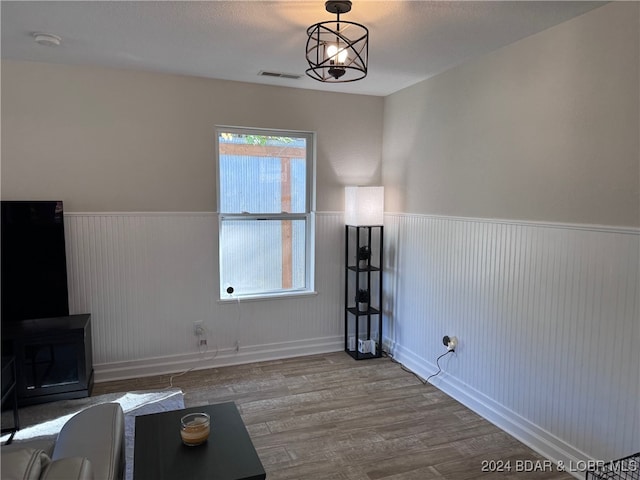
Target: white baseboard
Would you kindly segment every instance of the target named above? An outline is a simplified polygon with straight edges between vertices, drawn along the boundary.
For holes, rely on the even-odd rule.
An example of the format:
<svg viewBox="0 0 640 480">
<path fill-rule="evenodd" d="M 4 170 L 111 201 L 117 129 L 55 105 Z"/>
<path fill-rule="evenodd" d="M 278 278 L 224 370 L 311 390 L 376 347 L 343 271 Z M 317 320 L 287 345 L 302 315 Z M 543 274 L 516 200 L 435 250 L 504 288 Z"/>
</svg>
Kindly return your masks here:
<svg viewBox="0 0 640 480">
<path fill-rule="evenodd" d="M 578 479 L 584 479 L 585 473 L 581 467 L 591 459 L 584 453 L 562 440 L 462 382 L 446 372 L 430 381 L 431 384 L 481 416 L 485 419 L 511 435 L 538 453 L 551 461 L 551 467 L 555 472 L 562 466 L 566 467 L 566 472 Z M 437 371 L 437 367 L 431 362 L 396 343 L 394 347 L 394 359 L 419 376 L 425 379 Z"/>
<path fill-rule="evenodd" d="M 243 346 L 236 352 L 235 348 L 220 349 L 216 351 L 215 347 L 210 347 L 210 350 L 202 353 L 195 353 L 149 358 L 132 361 L 107 363 L 94 365 L 94 378 L 96 383 L 166 374 L 170 374 L 192 369 L 196 370 L 256 362 L 266 361 L 308 355 L 334 352 L 344 350 L 344 340 L 342 336 L 332 336 L 298 341 L 282 342 L 271 344 Z"/>
</svg>

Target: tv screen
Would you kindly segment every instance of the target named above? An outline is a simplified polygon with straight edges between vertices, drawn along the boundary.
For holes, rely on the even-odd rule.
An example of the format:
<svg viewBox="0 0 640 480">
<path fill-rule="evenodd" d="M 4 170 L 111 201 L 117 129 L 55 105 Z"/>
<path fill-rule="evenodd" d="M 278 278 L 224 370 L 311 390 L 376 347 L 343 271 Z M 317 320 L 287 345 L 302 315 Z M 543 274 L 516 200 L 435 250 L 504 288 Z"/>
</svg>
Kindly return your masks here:
<svg viewBox="0 0 640 480">
<path fill-rule="evenodd" d="M 29 319 L 65 316 L 69 315 L 63 209 L 63 203 L 59 201 L 1 201 L 1 305 L 2 323 Z"/>
</svg>

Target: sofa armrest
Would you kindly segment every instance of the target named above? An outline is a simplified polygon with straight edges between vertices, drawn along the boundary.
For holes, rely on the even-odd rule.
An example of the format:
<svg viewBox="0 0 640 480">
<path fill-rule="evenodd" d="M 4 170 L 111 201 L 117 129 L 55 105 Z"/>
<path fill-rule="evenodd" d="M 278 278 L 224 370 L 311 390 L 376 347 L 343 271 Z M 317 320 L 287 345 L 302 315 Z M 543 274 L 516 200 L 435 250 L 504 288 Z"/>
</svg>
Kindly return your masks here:
<svg viewBox="0 0 640 480">
<path fill-rule="evenodd" d="M 94 480 L 94 473 L 91 463 L 88 459 L 81 457 L 70 457 L 52 461 L 44 471 L 39 480 Z"/>
<path fill-rule="evenodd" d="M 124 473 L 125 453 L 124 413 L 118 403 L 106 403 L 90 407 L 80 412 L 67 421 L 60 432 L 51 459 L 56 460 L 67 457 L 84 457 L 90 461 L 95 479 L 106 480 L 117 480 L 122 478 Z"/>
</svg>

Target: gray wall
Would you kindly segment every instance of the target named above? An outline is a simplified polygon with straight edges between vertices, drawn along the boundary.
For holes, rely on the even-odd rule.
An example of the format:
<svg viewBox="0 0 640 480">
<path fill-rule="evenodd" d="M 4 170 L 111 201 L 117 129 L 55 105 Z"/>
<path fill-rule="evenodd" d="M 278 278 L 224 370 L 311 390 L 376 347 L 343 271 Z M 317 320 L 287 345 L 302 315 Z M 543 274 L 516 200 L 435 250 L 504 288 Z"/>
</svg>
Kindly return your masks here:
<svg viewBox="0 0 640 480">
<path fill-rule="evenodd" d="M 383 99 L 379 97 L 339 94 L 143 72 L 10 61 L 2 61 L 2 199 L 63 199 L 66 211 L 216 211 L 214 129 L 215 124 L 313 131 L 317 132 L 317 210 L 340 212 L 343 208 L 343 186 L 351 184 L 380 184 L 380 175 Z"/>
<path fill-rule="evenodd" d="M 441 340 L 445 334 L 459 337 L 459 349 L 439 362 L 445 372 L 430 381 L 552 460 L 571 465 L 573 476 L 584 477 L 579 461 L 616 459 L 637 451 L 640 444 L 640 353 L 636 346 L 640 342 L 639 115 L 639 61 L 640 3 L 613 2 L 446 72 L 386 98 L 383 147 L 383 180 L 386 196 L 385 239 L 386 245 L 385 298 L 389 305 L 385 332 L 395 358 L 425 378 L 437 371 L 435 359 L 444 352 Z"/>
<path fill-rule="evenodd" d="M 380 184 L 383 100 L 379 97 L 340 94 L 132 71 L 23 62 L 2 61 L 2 199 L 62 199 L 65 203 L 67 256 L 71 313 L 91 312 L 96 381 L 180 371 L 196 366 L 200 368 L 337 350 L 342 349 L 342 256 L 344 184 Z M 214 137 L 216 124 L 313 131 L 317 133 L 316 257 L 315 294 L 293 298 L 240 302 L 218 302 L 218 233 L 216 195 Z M 204 359 L 193 339 L 193 322 L 202 321 L 212 350 Z"/>
<path fill-rule="evenodd" d="M 618 2 L 603 7 L 457 67 L 385 98 L 383 183 L 386 187 L 386 211 L 437 214 L 459 216 L 632 226 L 640 226 L 639 167 L 639 74 L 638 2 Z"/>
</svg>

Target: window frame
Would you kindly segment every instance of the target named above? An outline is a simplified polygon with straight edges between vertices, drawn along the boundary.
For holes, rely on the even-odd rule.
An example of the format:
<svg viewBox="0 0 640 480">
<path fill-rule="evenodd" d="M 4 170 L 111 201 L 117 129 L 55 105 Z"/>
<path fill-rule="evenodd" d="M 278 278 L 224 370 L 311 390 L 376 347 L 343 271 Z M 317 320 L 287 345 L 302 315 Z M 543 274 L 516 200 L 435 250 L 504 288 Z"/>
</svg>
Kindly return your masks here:
<svg viewBox="0 0 640 480">
<path fill-rule="evenodd" d="M 219 301 L 259 300 L 264 299 L 296 297 L 307 295 L 315 295 L 315 192 L 316 166 L 316 132 L 217 125 L 215 129 L 216 196 L 216 211 L 218 219 L 218 263 L 217 288 Z M 220 137 L 222 132 L 243 135 L 251 135 L 306 138 L 305 181 L 305 211 L 293 213 L 251 213 L 221 212 Z M 305 220 L 305 284 L 303 288 L 257 292 L 243 294 L 236 292 L 230 295 L 223 293 L 222 288 L 223 265 L 222 234 L 224 221 L 246 221 L 251 222 L 265 220 Z"/>
</svg>

